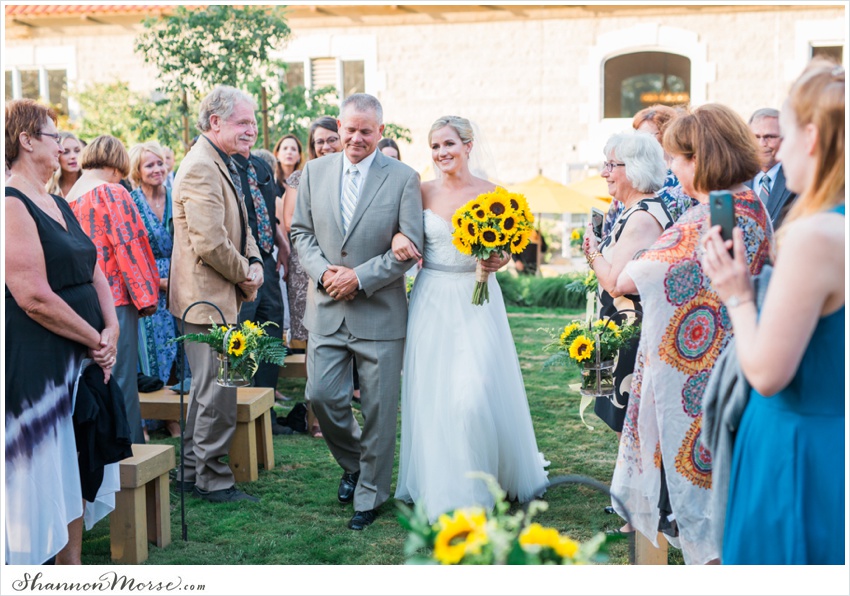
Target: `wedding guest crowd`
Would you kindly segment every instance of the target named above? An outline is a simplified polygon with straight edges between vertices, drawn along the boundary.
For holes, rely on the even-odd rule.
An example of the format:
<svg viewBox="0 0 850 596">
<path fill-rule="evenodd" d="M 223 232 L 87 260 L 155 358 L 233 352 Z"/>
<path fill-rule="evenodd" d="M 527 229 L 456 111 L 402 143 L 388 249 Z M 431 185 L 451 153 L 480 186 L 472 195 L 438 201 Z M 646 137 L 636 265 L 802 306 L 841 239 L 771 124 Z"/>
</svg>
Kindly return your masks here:
<svg viewBox="0 0 850 596">
<path fill-rule="evenodd" d="M 459 415 L 453 374 L 503 361 L 507 404 L 520 396 L 513 422 L 528 417 L 515 357 L 502 350 L 473 368 L 451 351 L 437 355 L 428 347 L 484 308 L 463 312 L 448 292 L 472 274 L 475 260 L 444 250 L 450 208 L 495 187 L 472 173 L 469 161 L 475 141 L 468 120 L 449 115 L 433 125 L 428 142 L 442 178 L 422 184 L 383 130 L 383 109 L 376 97 L 358 93 L 343 102 L 341 117 L 320 116 L 310 124 L 305 153 L 298 135 L 283 131 L 272 152 L 251 151 L 258 137 L 256 100 L 242 90 L 220 84 L 200 101 L 197 128 L 201 131 L 175 172 L 174 151 L 151 140 L 127 148 L 107 133 L 85 143 L 71 132 L 59 132 L 55 111 L 33 100 L 8 100 L 5 109 L 6 327 L 5 432 L 6 564 L 80 564 L 82 530 L 110 512 L 118 486 L 116 458 L 93 484 L 79 453 L 81 426 L 73 420 L 77 380 L 114 389 L 118 409 L 102 414 L 125 433 L 115 453 L 147 440 L 160 422 L 141 420 L 138 373 L 170 384 L 178 373 L 177 329 L 203 334 L 214 323 L 273 322 L 264 332 L 308 350 L 307 433 L 325 440 L 343 472 L 335 499 L 354 506 L 349 528 L 361 531 L 373 523 L 391 490 L 398 394 L 402 393 L 402 452 L 397 498 L 422 502 L 433 520 L 449 505 L 493 504 L 463 482 L 465 458 L 484 460 L 501 446 L 482 436 L 448 435 L 463 448 L 429 447 L 421 438 L 486 416 L 479 407 Z M 637 532 L 659 547 L 659 536 L 682 551 L 686 564 L 839 564 L 844 562 L 845 390 L 841 376 L 845 355 L 845 72 L 841 66 L 818 57 L 798 77 L 781 109 L 761 108 L 746 121 L 729 105 L 650 106 L 635 114 L 631 131 L 611 136 L 605 146 L 602 174 L 614 199 L 598 239 L 589 225 L 582 248 L 598 283 L 598 317 L 640 322 L 640 336 L 619 352 L 612 398 L 597 398 L 595 413 L 617 434 L 618 450 L 611 486 L 613 511 L 630 520 L 619 532 Z M 238 487 L 226 460 L 236 429 L 236 389 L 216 384 L 216 365 L 208 345 L 189 342 L 184 347 L 192 378 L 181 448 L 186 462 L 173 487 L 212 503 L 260 501 Z M 521 489 L 507 487 L 522 499 L 544 492 L 547 472 L 531 426 L 524 423 L 514 459 L 523 458 Z M 729 192 L 735 213 L 732 239 L 724 239 L 707 205 L 712 191 Z M 510 334 L 497 285 L 486 318 L 468 326 L 475 334 L 496 325 L 509 344 Z M 402 276 L 421 257 L 426 278 L 414 291 L 409 328 Z M 278 367 L 261 363 L 255 385 L 277 389 Z M 351 397 L 360 400 L 358 370 L 364 375 L 363 432 L 351 412 Z M 517 269 L 534 273 L 538 257 L 518 258 Z M 437 313 L 425 307 L 438 289 L 446 302 Z M 510 262 L 507 254 L 484 261 L 489 272 Z M 179 436 L 179 424 L 170 420 L 168 432 Z M 446 386 L 434 396 L 435 378 Z M 731 417 L 738 432 L 723 429 Z"/>
</svg>

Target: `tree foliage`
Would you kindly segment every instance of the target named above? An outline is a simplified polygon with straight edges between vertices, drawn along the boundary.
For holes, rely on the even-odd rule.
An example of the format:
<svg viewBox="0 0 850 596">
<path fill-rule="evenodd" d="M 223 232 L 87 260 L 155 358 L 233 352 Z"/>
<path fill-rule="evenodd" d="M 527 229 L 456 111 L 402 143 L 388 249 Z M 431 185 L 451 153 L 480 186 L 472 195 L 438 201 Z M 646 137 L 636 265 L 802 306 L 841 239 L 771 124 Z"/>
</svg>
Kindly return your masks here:
<svg viewBox="0 0 850 596">
<path fill-rule="evenodd" d="M 279 6 L 243 6 L 215 5 L 200 9 L 190 9 L 177 5 L 172 15 L 146 19 L 142 22 L 146 30 L 136 38 L 135 49 L 147 63 L 155 65 L 159 73 L 159 91 L 166 99 L 150 110 L 148 123 L 154 127 L 170 121 L 174 108 L 165 103 L 175 104 L 177 113 L 185 119 L 184 138 L 188 140 L 191 115 L 190 108 L 216 85 L 223 84 L 249 90 L 257 90 L 276 77 L 283 64 L 270 57 L 270 51 L 283 46 L 291 33 L 284 17 L 284 8 Z"/>
<path fill-rule="evenodd" d="M 245 89 L 253 83 L 270 79 L 280 67 L 280 63 L 270 58 L 270 51 L 283 45 L 290 35 L 290 30 L 284 18 L 284 8 L 277 6 L 246 6 L 213 5 L 200 10 L 177 6 L 173 15 L 144 19 L 143 24 L 147 30 L 137 37 L 135 49 L 143 55 L 145 61 L 155 65 L 159 71 L 160 89 L 164 94 L 188 92 L 198 98 L 220 83 Z"/>
<path fill-rule="evenodd" d="M 126 82 L 117 81 L 112 83 L 93 83 L 77 93 L 72 94 L 78 102 L 82 116 L 76 134 L 87 141 L 104 134 L 115 136 L 127 146 L 137 143 L 140 137 L 134 126 L 135 112 L 144 101 L 142 97 L 130 90 Z"/>
</svg>

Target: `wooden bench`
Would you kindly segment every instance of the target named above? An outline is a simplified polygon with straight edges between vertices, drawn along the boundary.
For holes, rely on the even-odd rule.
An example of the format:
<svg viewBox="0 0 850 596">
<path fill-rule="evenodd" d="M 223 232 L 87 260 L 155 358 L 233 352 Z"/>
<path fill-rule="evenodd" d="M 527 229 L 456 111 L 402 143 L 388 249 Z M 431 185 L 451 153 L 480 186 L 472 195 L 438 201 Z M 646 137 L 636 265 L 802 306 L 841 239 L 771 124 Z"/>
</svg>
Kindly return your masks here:
<svg viewBox="0 0 850 596">
<path fill-rule="evenodd" d="M 306 361 L 306 354 L 291 354 L 285 357 L 284 366 L 279 368 L 279 378 L 307 378 Z M 306 350 L 307 345 L 306 341 L 300 340 L 291 340 L 288 346 L 292 349 Z"/>
<path fill-rule="evenodd" d="M 274 389 L 263 387 L 239 387 L 237 391 L 237 423 L 229 454 L 229 464 L 237 482 L 257 481 L 259 465 L 268 470 L 274 468 L 274 458 L 271 425 L 274 402 Z M 180 420 L 180 394 L 165 388 L 155 392 L 139 394 L 142 418 L 160 420 Z M 184 394 L 184 417 L 188 410 L 189 395 Z"/>
<path fill-rule="evenodd" d="M 120 490 L 117 494 L 115 510 L 110 514 L 110 533 L 111 559 L 122 563 L 139 564 L 148 558 L 148 540 L 161 549 L 171 543 L 171 534 L 168 472 L 175 467 L 175 449 L 169 445 L 135 444 L 131 446 L 134 455 L 119 462 Z"/>
</svg>

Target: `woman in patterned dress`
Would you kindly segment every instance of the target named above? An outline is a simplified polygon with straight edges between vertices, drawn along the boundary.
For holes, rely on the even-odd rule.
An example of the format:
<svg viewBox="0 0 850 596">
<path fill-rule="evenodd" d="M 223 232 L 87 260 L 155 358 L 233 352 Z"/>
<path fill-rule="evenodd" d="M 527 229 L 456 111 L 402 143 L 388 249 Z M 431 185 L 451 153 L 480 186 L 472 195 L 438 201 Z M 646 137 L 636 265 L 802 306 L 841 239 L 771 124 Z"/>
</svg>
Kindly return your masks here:
<svg viewBox="0 0 850 596">
<path fill-rule="evenodd" d="M 756 275 L 771 256 L 772 228 L 762 202 L 744 184 L 759 168 L 756 143 L 745 122 L 734 111 L 720 104 L 707 104 L 670 122 L 663 139 L 664 148 L 672 157 L 672 168 L 687 194 L 700 202 L 684 213 L 649 249 L 627 265 L 617 284 L 641 295 L 644 316 L 632 388 L 611 490 L 622 500 L 631 516 L 632 525 L 657 546 L 657 532 L 664 532 L 670 544 L 682 549 L 686 564 L 716 563 L 719 556 L 711 532 L 711 454 L 701 445 L 702 397 L 711 369 L 732 333 L 729 316 L 702 269 L 700 241 L 709 229 L 708 193 L 713 190 L 727 190 L 733 193 L 737 226 L 742 229 L 750 272 Z M 616 502 L 614 508 L 623 515 Z"/>
<path fill-rule="evenodd" d="M 661 144 L 663 135 L 667 125 L 676 117 L 676 109 L 663 105 L 657 104 L 641 110 L 634 115 L 632 125 L 634 130 L 651 135 Z M 665 160 L 668 165 L 667 175 L 661 188 L 657 191 L 656 196 L 662 199 L 674 221 L 693 205 L 693 199 L 684 192 L 675 174 L 669 168 L 670 156 L 665 154 Z M 624 205 L 614 197 L 603 224 L 602 239 L 606 238 L 613 228 L 615 223 L 624 209 Z"/>
<path fill-rule="evenodd" d="M 120 328 L 118 354 L 114 373 L 124 396 L 127 417 L 131 430 L 133 443 L 145 443 L 141 419 L 137 379 L 138 343 L 138 319 L 155 313 L 159 296 L 159 275 L 146 230 L 134 201 L 120 181 L 129 174 L 129 155 L 120 140 L 110 135 L 101 135 L 84 149 L 82 156 L 83 175 L 71 190 L 67 199 L 82 228 L 97 247 L 98 263 L 106 276 L 114 300 Z"/>
<path fill-rule="evenodd" d="M 131 195 L 147 232 L 159 275 L 157 311 L 153 315 L 139 319 L 138 366 L 143 375 L 159 378 L 164 383 L 168 383 L 178 352 L 178 344 L 171 342 L 177 334 L 175 320 L 167 308 L 166 299 L 173 241 L 171 190 L 165 186 L 167 171 L 165 150 L 157 143 L 152 141 L 136 145 L 130 151 L 130 180 L 134 187 Z M 166 421 L 166 427 L 172 438 L 180 435 L 179 423 L 174 420 Z M 156 420 L 144 420 L 146 433 L 161 427 L 161 422 Z"/>
</svg>

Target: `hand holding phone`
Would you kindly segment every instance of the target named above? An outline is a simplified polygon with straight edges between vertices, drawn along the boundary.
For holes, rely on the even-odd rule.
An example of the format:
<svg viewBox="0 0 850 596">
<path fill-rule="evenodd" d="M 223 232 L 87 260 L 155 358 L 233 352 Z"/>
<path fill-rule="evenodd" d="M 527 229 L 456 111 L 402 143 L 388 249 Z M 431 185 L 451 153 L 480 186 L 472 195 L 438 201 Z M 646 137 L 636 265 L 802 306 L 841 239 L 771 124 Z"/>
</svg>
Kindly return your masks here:
<svg viewBox="0 0 850 596">
<path fill-rule="evenodd" d="M 595 207 L 592 207 L 591 216 L 591 220 L 593 232 L 598 242 L 601 242 L 602 238 L 602 229 L 605 215 L 602 211 Z"/>
<path fill-rule="evenodd" d="M 733 239 L 732 231 L 735 226 L 735 218 L 733 197 L 731 193 L 727 191 L 710 191 L 709 196 L 710 219 L 712 227 L 717 225 L 721 226 L 721 237 L 724 241 Z M 732 248 L 728 250 L 732 255 Z"/>
</svg>

